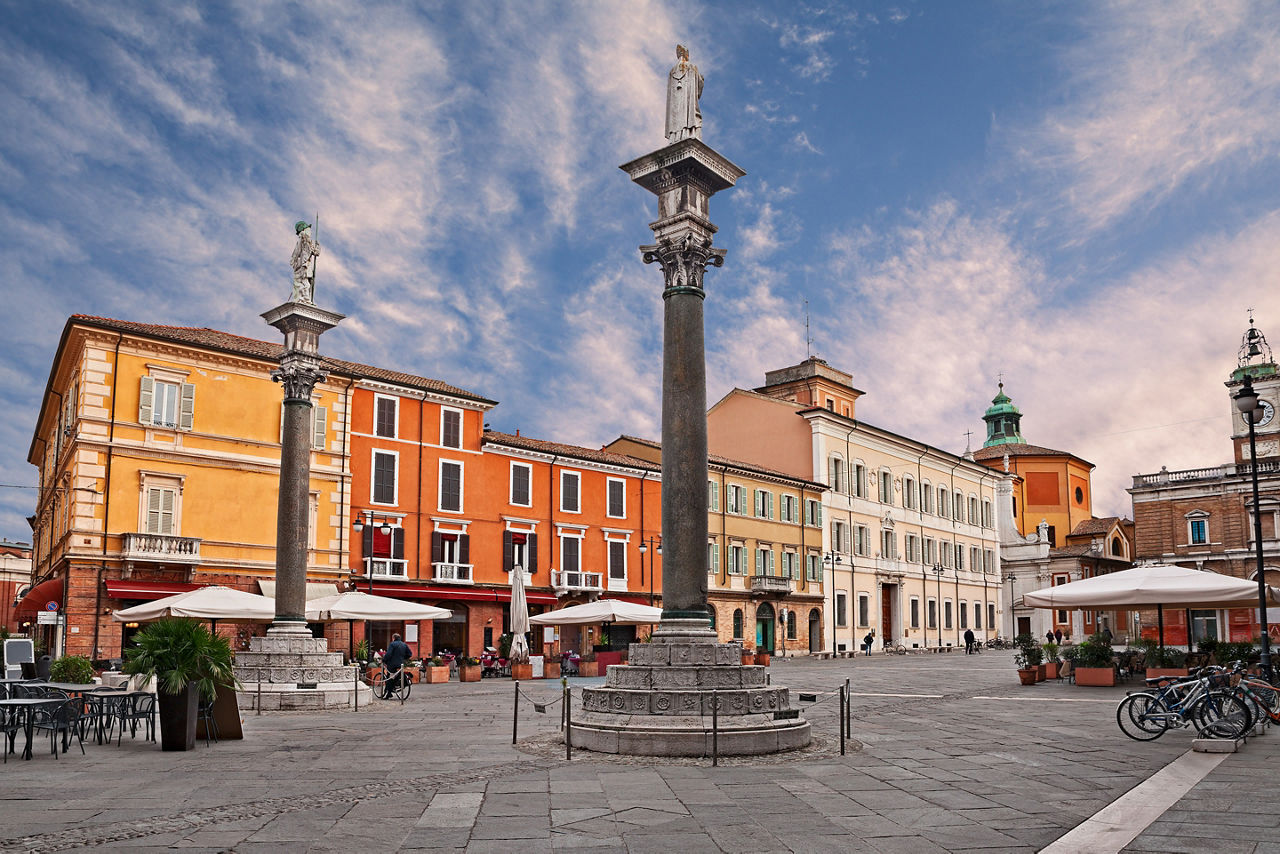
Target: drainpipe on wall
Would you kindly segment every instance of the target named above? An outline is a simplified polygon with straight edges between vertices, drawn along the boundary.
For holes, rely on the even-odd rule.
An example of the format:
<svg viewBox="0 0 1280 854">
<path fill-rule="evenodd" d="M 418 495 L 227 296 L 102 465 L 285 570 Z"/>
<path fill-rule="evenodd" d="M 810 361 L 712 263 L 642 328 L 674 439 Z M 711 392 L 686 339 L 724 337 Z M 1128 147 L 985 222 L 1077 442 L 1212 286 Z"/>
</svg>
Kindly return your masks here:
<svg viewBox="0 0 1280 854">
<path fill-rule="evenodd" d="M 95 603 L 93 649 L 93 658 L 99 658 L 98 653 L 102 612 L 102 592 L 109 532 L 109 514 L 114 436 L 117 394 L 118 371 L 118 358 L 123 335 L 119 334 L 115 345 L 112 372 L 111 406 L 109 424 L 109 432 L 104 480 L 104 514 L 102 536 L 102 559 L 98 568 L 95 590 Z M 120 649 L 123 656 L 123 642 Z"/>
</svg>

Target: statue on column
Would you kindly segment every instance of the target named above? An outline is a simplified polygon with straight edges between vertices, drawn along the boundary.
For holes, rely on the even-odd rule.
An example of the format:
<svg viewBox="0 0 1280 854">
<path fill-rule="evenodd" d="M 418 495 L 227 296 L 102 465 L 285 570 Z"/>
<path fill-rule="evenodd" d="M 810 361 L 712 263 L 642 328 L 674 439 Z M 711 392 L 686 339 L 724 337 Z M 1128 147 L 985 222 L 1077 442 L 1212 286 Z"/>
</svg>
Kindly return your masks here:
<svg viewBox="0 0 1280 854">
<path fill-rule="evenodd" d="M 298 221 L 294 227 L 298 240 L 291 258 L 291 264 L 293 271 L 293 286 L 290 301 L 313 305 L 316 257 L 320 254 L 321 246 L 312 238 L 311 225 L 304 221 Z"/>
<path fill-rule="evenodd" d="M 691 63 L 688 50 L 682 45 L 676 47 L 677 64 L 670 70 L 668 77 L 665 134 L 668 141 L 673 143 L 690 138 L 701 138 L 702 117 L 700 111 L 698 101 L 702 92 L 704 81 L 696 66 Z"/>
</svg>

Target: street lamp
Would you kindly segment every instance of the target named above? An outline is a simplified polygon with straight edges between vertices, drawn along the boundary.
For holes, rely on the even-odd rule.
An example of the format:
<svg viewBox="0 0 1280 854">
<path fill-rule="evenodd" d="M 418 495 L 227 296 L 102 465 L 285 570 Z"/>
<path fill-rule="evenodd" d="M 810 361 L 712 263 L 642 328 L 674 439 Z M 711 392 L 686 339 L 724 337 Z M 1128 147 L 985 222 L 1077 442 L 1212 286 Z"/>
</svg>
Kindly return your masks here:
<svg viewBox="0 0 1280 854">
<path fill-rule="evenodd" d="M 842 563 L 842 557 L 834 551 L 825 554 L 822 560 L 823 566 L 831 568 L 831 575 L 832 607 L 831 613 L 832 647 L 831 654 L 835 656 L 837 649 L 837 639 L 836 630 L 837 626 L 836 611 L 836 597 L 835 568 Z"/>
<path fill-rule="evenodd" d="M 1260 664 L 1265 678 L 1270 681 L 1272 676 L 1267 609 L 1267 594 L 1264 571 L 1261 511 L 1259 500 L 1258 469 L 1255 423 L 1261 418 L 1262 412 L 1259 406 L 1259 396 L 1253 387 L 1251 376 L 1245 371 L 1241 388 L 1234 396 L 1235 403 L 1249 429 L 1250 465 L 1253 503 L 1256 574 L 1258 584 L 1261 632 L 1261 651 Z"/>
<path fill-rule="evenodd" d="M 941 578 L 944 572 L 944 569 L 941 564 L 935 563 L 931 569 L 937 580 L 937 591 L 936 608 L 935 612 L 937 616 L 938 645 L 941 648 L 943 644 L 942 639 L 943 624 L 942 613 Z"/>
<path fill-rule="evenodd" d="M 399 527 L 398 520 L 395 525 L 391 524 L 394 520 L 388 517 L 379 517 L 364 510 L 353 520 L 352 529 L 356 534 L 362 533 L 366 525 L 366 516 L 370 525 L 381 519 L 381 523 L 378 527 L 378 531 L 384 536 L 390 536 L 393 530 Z M 368 592 L 373 594 L 373 578 L 372 563 L 366 565 L 367 572 Z M 362 555 L 367 561 L 372 555 Z"/>
<path fill-rule="evenodd" d="M 645 567 L 645 555 L 651 548 L 655 548 L 655 557 L 662 555 L 661 536 L 652 536 L 646 539 L 642 538 L 638 549 L 641 555 L 641 562 L 642 584 L 644 583 Z M 655 559 L 649 559 L 649 605 L 654 607 L 653 577 L 655 573 Z"/>
</svg>

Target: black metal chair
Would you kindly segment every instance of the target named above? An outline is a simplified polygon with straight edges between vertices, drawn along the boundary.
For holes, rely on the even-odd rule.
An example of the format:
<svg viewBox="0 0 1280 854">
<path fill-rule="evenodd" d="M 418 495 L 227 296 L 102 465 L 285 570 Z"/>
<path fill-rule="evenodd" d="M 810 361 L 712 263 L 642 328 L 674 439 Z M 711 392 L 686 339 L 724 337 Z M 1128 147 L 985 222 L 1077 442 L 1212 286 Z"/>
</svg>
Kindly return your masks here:
<svg viewBox="0 0 1280 854">
<path fill-rule="evenodd" d="M 198 705 L 198 710 L 197 725 L 203 724 L 206 746 L 209 746 L 211 737 L 213 742 L 218 742 L 218 729 L 216 721 L 213 714 L 214 701 L 201 698 Z"/>
<path fill-rule="evenodd" d="M 117 746 L 121 744 L 126 727 L 130 730 L 131 739 L 135 738 L 139 722 L 144 722 L 144 735 L 147 740 L 155 742 L 156 718 L 156 696 L 146 692 L 135 692 L 128 695 L 126 702 L 122 704 L 118 716 L 120 731 Z"/>
<path fill-rule="evenodd" d="M 57 743 L 59 735 L 62 737 L 63 753 L 69 749 L 70 739 L 74 735 L 78 742 L 83 756 L 85 752 L 83 742 L 81 720 L 84 704 L 83 699 L 64 697 L 58 705 L 37 710 L 33 729 L 48 731 L 50 735 L 52 752 L 57 759 L 58 753 Z"/>
<path fill-rule="evenodd" d="M 0 735 L 3 739 L 0 749 L 3 753 L 3 762 L 7 765 L 7 756 L 14 751 L 17 735 L 24 732 L 22 715 L 14 708 L 0 708 Z"/>
</svg>

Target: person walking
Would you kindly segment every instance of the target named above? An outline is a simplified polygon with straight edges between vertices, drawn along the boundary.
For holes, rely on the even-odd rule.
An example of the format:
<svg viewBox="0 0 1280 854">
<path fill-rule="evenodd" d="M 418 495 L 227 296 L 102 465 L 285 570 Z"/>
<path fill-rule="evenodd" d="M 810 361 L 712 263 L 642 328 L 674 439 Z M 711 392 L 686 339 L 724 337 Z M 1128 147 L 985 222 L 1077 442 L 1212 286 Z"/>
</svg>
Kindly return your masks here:
<svg viewBox="0 0 1280 854">
<path fill-rule="evenodd" d="M 864 637 L 863 644 L 863 648 L 866 655 L 870 656 L 872 647 L 874 642 L 875 630 L 871 629 L 868 634 Z"/>
<path fill-rule="evenodd" d="M 1061 629 L 1057 627 L 1054 631 L 1055 642 L 1060 646 L 1064 635 Z"/>
<path fill-rule="evenodd" d="M 1055 643 L 1055 637 L 1053 631 L 1046 631 L 1046 643 Z"/>
<path fill-rule="evenodd" d="M 972 654 L 976 641 L 974 633 L 971 629 L 966 629 L 963 636 L 966 646 L 966 654 Z"/>
</svg>

